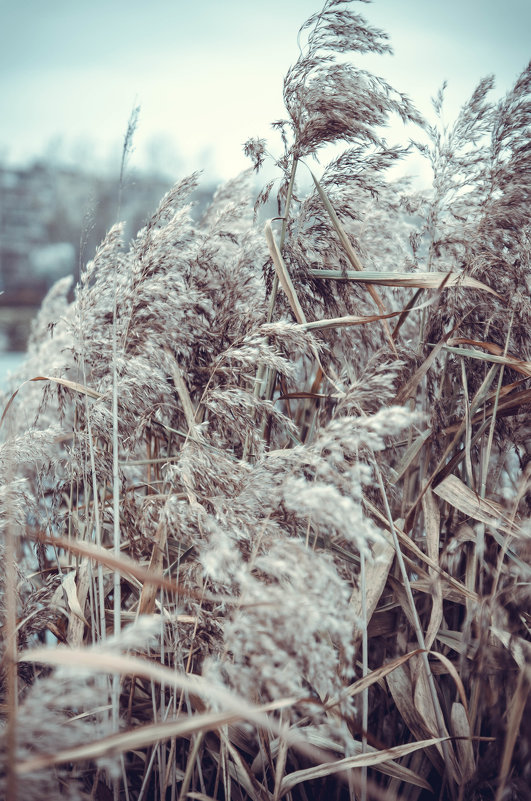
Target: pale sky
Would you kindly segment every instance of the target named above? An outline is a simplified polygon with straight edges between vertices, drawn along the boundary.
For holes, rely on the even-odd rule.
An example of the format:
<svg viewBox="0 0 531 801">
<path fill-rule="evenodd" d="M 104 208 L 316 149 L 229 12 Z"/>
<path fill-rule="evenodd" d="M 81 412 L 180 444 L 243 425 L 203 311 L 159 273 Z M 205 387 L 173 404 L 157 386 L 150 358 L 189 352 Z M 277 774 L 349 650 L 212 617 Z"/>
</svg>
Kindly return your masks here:
<svg viewBox="0 0 531 801">
<path fill-rule="evenodd" d="M 252 135 L 276 141 L 269 124 L 283 115 L 282 80 L 287 69 L 297 58 L 297 29 L 322 4 L 311 0 L 270 0 L 266 3 L 235 0 L 0 0 L 0 159 L 20 163 L 50 153 L 90 168 L 92 164 L 119 169 L 120 150 L 132 106 L 139 103 L 141 111 L 132 163 L 140 168 L 153 163 L 178 177 L 203 167 L 207 178 L 229 178 L 250 164 L 242 153 L 242 143 Z M 527 0 L 444 0 L 376 0 L 371 4 L 353 2 L 352 9 L 389 33 L 395 54 L 356 60 L 387 79 L 395 88 L 408 94 L 422 112 L 430 112 L 430 100 L 445 78 L 448 82 L 449 117 L 466 100 L 481 77 L 494 72 L 498 97 L 510 87 L 531 56 L 531 2 Z M 393 126 L 389 138 L 394 140 L 403 133 Z"/>
</svg>

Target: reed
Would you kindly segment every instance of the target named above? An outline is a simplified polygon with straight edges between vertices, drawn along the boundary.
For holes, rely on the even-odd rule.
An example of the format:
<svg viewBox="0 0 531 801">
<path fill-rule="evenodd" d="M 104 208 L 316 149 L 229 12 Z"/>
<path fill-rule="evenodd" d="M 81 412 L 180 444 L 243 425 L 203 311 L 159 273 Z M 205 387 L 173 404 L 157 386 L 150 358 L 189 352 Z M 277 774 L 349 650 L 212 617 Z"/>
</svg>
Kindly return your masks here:
<svg viewBox="0 0 531 801">
<path fill-rule="evenodd" d="M 11 799 L 241 799 L 440 799 L 485 801 L 528 798 L 530 776 L 529 502 L 531 341 L 529 187 L 531 64 L 501 101 L 492 99 L 493 79 L 483 79 L 452 126 L 442 124 L 443 91 L 434 99 L 434 122 L 423 121 L 408 98 L 357 64 L 366 52 L 389 53 L 388 39 L 344 0 L 330 0 L 300 28 L 301 52 L 284 81 L 285 119 L 274 124 L 283 150 L 274 158 L 260 138 L 245 145 L 257 171 L 273 157 L 280 177 L 254 197 L 251 171 L 222 186 L 199 223 L 191 218 L 189 198 L 200 177 L 196 173 L 177 183 L 127 249 L 118 224 L 110 230 L 69 299 L 70 283 L 63 279 L 51 290 L 35 322 L 25 363 L 3 403 L 1 461 L 3 739 L 0 794 Z M 389 168 L 408 153 L 387 144 L 381 132 L 391 114 L 417 126 L 416 148 L 433 166 L 433 187 L 425 192 L 389 177 Z M 330 143 L 346 146 L 304 193 L 296 179 Z M 276 191 L 280 218 L 258 225 L 258 208 Z"/>
</svg>

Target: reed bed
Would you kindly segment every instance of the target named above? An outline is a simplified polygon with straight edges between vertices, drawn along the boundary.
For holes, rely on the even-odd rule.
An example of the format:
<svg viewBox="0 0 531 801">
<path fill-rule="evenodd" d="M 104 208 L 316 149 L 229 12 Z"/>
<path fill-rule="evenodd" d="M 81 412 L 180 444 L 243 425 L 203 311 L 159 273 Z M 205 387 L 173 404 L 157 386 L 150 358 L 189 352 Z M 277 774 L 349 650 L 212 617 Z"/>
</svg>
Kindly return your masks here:
<svg viewBox="0 0 531 801">
<path fill-rule="evenodd" d="M 27 358 L 4 401 L 1 433 L 2 621 L 2 796 L 11 799 L 130 799 L 294 801 L 313 799 L 501 800 L 530 798 L 530 452 L 530 112 L 531 64 L 502 100 L 492 100 L 493 79 L 483 79 L 452 125 L 442 123 L 443 91 L 434 99 L 434 122 L 425 122 L 405 96 L 355 63 L 367 52 L 389 53 L 388 36 L 370 25 L 352 2 L 330 0 L 300 28 L 302 50 L 283 82 L 286 118 L 274 124 L 284 149 L 274 158 L 262 138 L 244 145 L 256 171 L 273 158 L 279 177 L 254 197 L 251 171 L 221 187 L 200 222 L 191 219 L 189 198 L 200 178 L 196 173 L 178 182 L 128 248 L 114 225 L 74 289 L 63 279 L 49 292 L 33 328 Z M 432 163 L 433 187 L 423 192 L 387 173 L 407 151 L 388 145 L 381 131 L 393 114 L 414 128 L 413 147 Z M 329 144 L 345 147 L 317 179 L 313 160 Z M 279 218 L 259 223 L 262 206 L 275 195 Z M 307 193 L 299 189 L 302 171 L 313 180 Z"/>
</svg>

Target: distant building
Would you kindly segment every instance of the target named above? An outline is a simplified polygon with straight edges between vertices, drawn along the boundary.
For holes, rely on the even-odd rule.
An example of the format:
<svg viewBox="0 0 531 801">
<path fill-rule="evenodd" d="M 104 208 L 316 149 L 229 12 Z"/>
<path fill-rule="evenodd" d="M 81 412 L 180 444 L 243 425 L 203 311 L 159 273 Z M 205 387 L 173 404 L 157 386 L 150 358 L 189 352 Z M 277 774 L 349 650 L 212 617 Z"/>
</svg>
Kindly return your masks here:
<svg viewBox="0 0 531 801">
<path fill-rule="evenodd" d="M 60 277 L 71 274 L 77 278 L 80 269 L 93 255 L 96 248 L 117 218 L 119 191 L 117 178 L 98 176 L 70 168 L 59 167 L 43 163 L 36 163 L 26 168 L 0 167 L 0 302 L 0 348 L 7 343 L 9 349 L 24 349 L 32 316 L 50 286 Z M 171 187 L 171 181 L 157 176 L 136 175 L 127 177 L 121 193 L 120 219 L 126 220 L 126 241 L 130 240 L 155 211 L 163 195 Z M 213 192 L 208 187 L 198 195 L 198 208 L 203 208 Z"/>
<path fill-rule="evenodd" d="M 34 250 L 49 242 L 48 225 L 55 203 L 54 180 L 48 171 L 36 166 L 28 170 L 0 169 L 0 288 L 4 293 L 31 288 L 37 296 L 46 290 L 46 280 L 37 282 L 43 286 L 36 286 L 31 263 Z"/>
</svg>

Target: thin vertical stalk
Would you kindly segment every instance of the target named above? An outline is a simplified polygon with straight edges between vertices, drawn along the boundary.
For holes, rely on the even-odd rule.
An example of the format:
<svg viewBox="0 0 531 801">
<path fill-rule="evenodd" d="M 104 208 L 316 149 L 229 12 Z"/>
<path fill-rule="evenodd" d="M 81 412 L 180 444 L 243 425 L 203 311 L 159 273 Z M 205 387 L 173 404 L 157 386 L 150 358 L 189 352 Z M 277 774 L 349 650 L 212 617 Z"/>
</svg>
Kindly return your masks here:
<svg viewBox="0 0 531 801">
<path fill-rule="evenodd" d="M 488 472 L 488 465 L 493 442 L 494 432 L 500 393 L 503 384 L 504 364 L 501 364 L 493 407 L 486 450 L 483 454 L 482 465 L 481 464 L 482 471 L 480 493 L 480 498 L 485 498 Z M 507 357 L 510 336 L 515 313 L 513 311 L 510 322 L 502 356 Z"/>
<path fill-rule="evenodd" d="M 113 310 L 112 333 L 112 443 L 113 485 L 112 489 L 113 499 L 113 551 L 116 558 L 120 558 L 120 505 L 119 482 L 119 447 L 118 424 L 118 380 L 117 357 L 117 297 L 119 260 L 117 257 L 113 274 Z M 119 188 L 117 216 L 120 219 L 125 171 L 128 156 L 131 152 L 134 135 L 137 126 L 140 107 L 136 105 L 131 112 L 123 145 L 119 179 Z M 118 636 L 121 630 L 121 578 L 119 573 L 115 570 L 113 585 L 113 621 L 114 637 Z M 114 674 L 112 681 L 112 713 L 113 731 L 119 731 L 119 706 L 121 681 L 118 674 Z M 114 801 L 119 801 L 120 793 L 120 784 L 118 778 L 114 782 Z M 125 788 L 127 783 L 122 760 L 122 770 Z"/>
<path fill-rule="evenodd" d="M 99 500 L 93 439 L 89 405 L 87 396 L 85 396 L 85 410 L 87 422 L 87 429 L 91 470 L 94 519 L 95 539 L 99 549 L 102 545 Z M 103 642 L 106 638 L 105 598 L 102 563 L 97 563 L 98 592 L 100 627 L 99 637 Z M 82 363 L 84 382 L 86 386 L 85 362 L 83 357 Z"/>
<path fill-rule="evenodd" d="M 282 225 L 279 246 L 280 253 L 282 253 L 285 241 L 290 208 L 292 199 L 296 172 L 298 163 L 298 157 L 294 156 L 292 166 L 288 187 L 284 212 L 284 217 Z M 270 369 L 267 374 L 266 386 L 264 396 L 265 400 L 270 400 L 273 394 L 276 377 L 276 371 Z M 278 289 L 278 277 L 275 271 L 275 274 L 267 317 L 267 323 L 271 322 Z M 262 429 L 262 434 L 264 434 L 266 422 L 264 422 Z"/>
<path fill-rule="evenodd" d="M 5 539 L 4 587 L 5 591 L 5 630 L 6 690 L 7 722 L 6 731 L 6 801 L 18 801 L 18 785 L 16 767 L 17 722 L 17 699 L 18 693 L 17 664 L 17 590 L 16 543 L 11 521 L 8 521 Z"/>
<path fill-rule="evenodd" d="M 403 556 L 400 547 L 380 469 L 374 458 L 373 462 L 383 503 L 393 540 L 396 556 L 403 582 L 404 588 L 411 611 L 418 644 L 422 651 L 421 656 L 428 680 L 428 684 L 436 718 L 439 737 L 446 738 L 445 729 L 446 729 L 439 702 L 434 677 L 430 665 L 424 637 L 414 600 Z M 445 763 L 449 766 L 452 762 L 452 757 L 449 750 L 447 741 L 443 739 L 441 744 Z M 451 790 L 453 786 L 452 783 L 448 782 Z"/>
<path fill-rule="evenodd" d="M 362 674 L 364 678 L 368 673 L 368 639 L 367 624 L 368 626 L 366 595 L 367 591 L 366 582 L 366 568 L 365 555 L 362 549 L 360 556 L 360 572 L 361 594 L 362 620 Z M 366 753 L 367 745 L 368 717 L 368 688 L 365 688 L 362 693 L 362 753 Z M 361 801 L 367 801 L 367 767 L 363 766 L 361 770 Z"/>
<path fill-rule="evenodd" d="M 183 778 L 179 795 L 178 801 L 184 801 L 188 795 L 188 792 L 193 771 L 195 767 L 196 759 L 203 741 L 203 732 L 200 732 L 192 738 L 191 746 L 188 759 L 184 777 Z"/>
<path fill-rule="evenodd" d="M 276 377 L 276 372 L 268 369 L 261 364 L 256 373 L 255 395 L 259 396 L 265 383 L 263 397 L 269 401 L 273 394 Z M 279 245 L 280 253 L 282 251 L 285 241 L 290 208 L 292 200 L 296 173 L 298 164 L 298 156 L 294 156 L 288 185 Z M 277 295 L 279 282 L 277 274 L 275 270 L 266 321 L 269 324 L 272 319 Z M 244 448 L 244 460 L 248 459 L 250 447 L 249 437 L 247 436 Z M 267 416 L 262 423 L 262 436 L 264 436 L 267 423 Z"/>
<path fill-rule="evenodd" d="M 282 251 L 285 241 L 290 208 L 291 204 L 296 173 L 298 162 L 298 157 L 294 155 L 288 186 L 285 205 L 279 245 L 280 253 Z M 278 290 L 278 277 L 275 272 L 267 316 L 267 323 L 271 322 L 272 318 Z"/>
<path fill-rule="evenodd" d="M 118 382 L 117 349 L 117 275 L 119 264 L 117 259 L 113 275 L 113 313 L 112 336 L 112 443 L 113 485 L 112 489 L 113 501 L 113 550 L 115 558 L 120 558 L 120 529 L 119 462 L 118 411 Z M 121 627 L 121 578 L 119 572 L 115 570 L 113 584 L 113 626 L 115 638 L 119 635 Z M 120 676 L 113 673 L 111 698 L 113 731 L 119 731 L 119 725 Z M 114 801 L 119 801 L 120 793 L 120 786 L 119 779 L 114 780 Z"/>
<path fill-rule="evenodd" d="M 530 685 L 526 672 L 523 668 L 519 674 L 516 689 L 509 705 L 507 725 L 506 730 L 505 743 L 498 781 L 498 786 L 495 801 L 502 801 L 505 794 L 505 787 L 511 771 L 511 760 L 520 728 L 522 717 L 526 706 L 527 700 L 530 690 Z"/>
<path fill-rule="evenodd" d="M 117 305 L 116 266 L 114 279 L 113 322 L 112 345 L 112 371 L 113 375 L 112 400 L 113 482 L 113 551 L 116 558 L 120 559 L 120 523 L 119 470 L 118 417 L 117 333 L 117 327 L 116 323 Z M 113 619 L 114 637 L 118 636 L 121 628 L 121 579 L 119 571 L 115 571 L 113 586 Z M 112 681 L 112 711 L 113 731 L 119 731 L 119 713 L 120 679 L 119 674 L 114 674 Z M 119 783 L 117 779 L 114 783 L 114 791 L 115 801 L 119 801 Z"/>
</svg>

